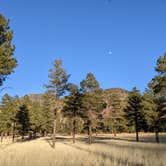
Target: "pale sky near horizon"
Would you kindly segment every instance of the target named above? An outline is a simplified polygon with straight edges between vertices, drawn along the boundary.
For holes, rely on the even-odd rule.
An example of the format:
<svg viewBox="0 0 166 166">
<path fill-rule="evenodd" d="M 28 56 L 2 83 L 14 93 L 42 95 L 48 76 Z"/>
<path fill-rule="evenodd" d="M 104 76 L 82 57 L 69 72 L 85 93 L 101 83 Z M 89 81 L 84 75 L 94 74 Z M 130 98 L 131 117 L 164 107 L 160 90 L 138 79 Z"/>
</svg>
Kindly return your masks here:
<svg viewBox="0 0 166 166">
<path fill-rule="evenodd" d="M 5 82 L 3 87 L 12 87 L 0 93 L 0 97 L 5 93 L 22 96 L 31 93 L 41 93 L 45 91 L 42 85 L 48 83 L 48 71 L 52 66 L 52 61 L 59 58 L 63 60 L 66 71 L 71 75 L 70 82 L 78 84 L 85 77 L 88 72 L 94 73 L 102 88 L 122 88 L 127 90 L 131 90 L 135 86 L 143 92 L 148 83 L 155 74 L 154 68 L 158 57 L 166 52 L 166 0 L 112 0 L 109 2 L 106 0 L 21 0 L 0 0 L 0 13 L 10 20 L 10 26 L 14 33 L 14 37 L 13 42 L 16 47 L 15 56 L 18 60 L 18 66 L 13 74 L 9 76 L 9 79 Z"/>
</svg>

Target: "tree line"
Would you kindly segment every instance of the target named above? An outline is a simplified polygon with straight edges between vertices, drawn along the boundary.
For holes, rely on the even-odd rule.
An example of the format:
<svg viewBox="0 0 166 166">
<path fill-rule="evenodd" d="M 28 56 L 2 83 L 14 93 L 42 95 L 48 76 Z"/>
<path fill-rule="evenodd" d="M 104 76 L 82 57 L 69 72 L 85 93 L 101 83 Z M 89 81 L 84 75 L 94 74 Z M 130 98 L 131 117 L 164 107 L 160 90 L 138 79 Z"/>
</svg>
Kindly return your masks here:
<svg viewBox="0 0 166 166">
<path fill-rule="evenodd" d="M 3 139 L 4 135 L 11 135 L 14 142 L 16 136 L 21 136 L 23 140 L 25 136 L 31 138 L 38 136 L 52 135 L 53 147 L 55 147 L 56 137 L 56 133 L 63 133 L 72 134 L 73 142 L 75 142 L 75 133 L 88 133 L 88 141 L 90 145 L 93 141 L 92 133 L 107 132 L 113 132 L 115 137 L 117 132 L 136 132 L 136 141 L 139 141 L 139 131 L 150 132 L 154 132 L 156 137 L 156 142 L 159 142 L 159 132 L 166 132 L 166 53 L 157 60 L 157 64 L 155 68 L 156 74 L 152 80 L 149 83 L 143 95 L 135 86 L 130 93 L 129 91 L 124 103 L 117 94 L 101 88 L 93 73 L 87 73 L 86 78 L 81 81 L 79 86 L 69 82 L 70 74 L 67 73 L 63 66 L 63 62 L 60 60 L 55 60 L 53 63 L 53 67 L 49 71 L 49 83 L 45 85 L 46 91 L 41 97 L 41 102 L 37 102 L 30 99 L 28 95 L 21 97 L 16 96 L 12 97 L 7 94 L 3 96 L 0 108 L 0 126 L 1 142 Z M 12 73 L 17 64 L 17 60 L 13 56 L 15 47 L 12 44 L 12 32 L 9 27 L 9 21 L 5 19 L 1 14 L 0 17 L 0 85 L 2 86 L 8 75 Z M 107 113 L 110 115 L 105 117 L 103 113 Z"/>
</svg>

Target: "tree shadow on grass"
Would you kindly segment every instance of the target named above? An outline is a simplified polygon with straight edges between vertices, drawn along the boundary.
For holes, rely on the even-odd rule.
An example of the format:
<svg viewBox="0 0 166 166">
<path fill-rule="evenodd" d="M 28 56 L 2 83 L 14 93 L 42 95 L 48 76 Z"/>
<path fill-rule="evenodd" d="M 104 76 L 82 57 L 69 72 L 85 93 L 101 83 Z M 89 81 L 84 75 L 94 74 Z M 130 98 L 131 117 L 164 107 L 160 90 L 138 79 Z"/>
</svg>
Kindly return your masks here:
<svg viewBox="0 0 166 166">
<path fill-rule="evenodd" d="M 68 141 L 69 141 L 73 138 L 69 138 L 57 136 L 56 138 L 56 142 L 61 142 L 62 143 Z M 44 138 L 45 141 L 49 144 L 51 148 L 54 148 L 53 144 L 53 140 L 50 136 L 50 138 Z"/>
<path fill-rule="evenodd" d="M 12 143 L 16 143 L 19 142 L 20 143 L 29 142 L 37 139 L 41 137 L 38 136 L 36 136 L 31 138 L 25 137 L 24 139 L 20 138 L 19 139 L 17 138 L 16 137 L 15 142 Z"/>
<path fill-rule="evenodd" d="M 92 144 L 100 144 L 104 145 L 109 146 L 108 148 L 114 147 L 117 148 L 124 148 L 133 150 L 134 149 L 144 150 L 149 151 L 154 151 L 155 153 L 156 149 L 156 146 L 150 146 L 152 147 L 148 146 L 149 147 L 143 145 L 142 142 L 146 143 L 143 141 L 139 144 L 139 142 L 135 142 L 137 141 L 130 139 L 132 138 L 121 138 L 115 137 L 117 138 L 113 137 L 101 137 L 99 136 L 95 137 L 94 135 Z M 57 136 L 56 138 L 56 142 L 65 143 L 69 143 L 67 142 L 72 141 L 72 137 L 68 138 L 70 137 Z M 80 142 L 89 144 L 88 143 L 88 138 L 86 137 L 77 137 L 76 140 L 76 142 Z M 51 136 L 49 139 L 48 137 L 43 139 L 49 144 L 51 148 L 54 148 L 53 145 Z M 164 152 L 166 149 L 164 146 L 157 149 Z M 126 144 L 119 144 L 118 141 L 122 141 L 129 142 Z M 111 142 L 111 140 L 114 140 L 118 142 Z M 133 144 L 132 143 L 135 143 L 134 142 L 138 144 Z M 131 144 L 127 144 L 129 143 L 131 142 L 131 143 Z M 158 144 L 153 144 L 156 145 Z"/>
<path fill-rule="evenodd" d="M 116 140 L 130 142 L 137 142 L 138 143 L 134 137 L 122 137 L 124 138 L 116 137 L 106 137 L 98 136 L 94 136 L 95 140 Z M 156 143 L 155 136 L 154 137 L 152 136 L 141 137 L 140 135 L 140 139 L 139 142 L 142 143 Z M 162 136 L 161 134 L 160 139 L 160 143 L 164 143 L 162 144 L 166 143 L 166 136 Z"/>
<path fill-rule="evenodd" d="M 115 158 L 112 156 L 108 154 L 100 152 L 94 151 L 89 150 L 78 146 L 75 144 L 69 144 L 64 142 L 63 144 L 66 144 L 64 145 L 69 146 L 78 150 L 87 152 L 91 154 L 94 154 L 95 156 L 99 156 L 103 158 L 103 159 L 107 159 L 107 158 L 111 160 L 113 163 L 116 159 L 116 161 L 118 165 L 122 165 L 123 163 L 123 165 L 134 166 L 143 166 L 143 164 L 139 163 L 137 163 L 129 162 L 128 159 L 116 158 Z"/>
<path fill-rule="evenodd" d="M 45 141 L 49 144 L 51 148 L 54 148 L 53 143 L 51 139 L 45 139 Z"/>
<path fill-rule="evenodd" d="M 154 142 L 142 141 L 136 142 L 138 141 L 133 140 L 130 138 L 121 138 L 109 137 L 111 138 L 105 137 L 94 137 L 94 139 L 93 143 L 101 144 L 114 147 L 118 148 L 135 149 L 150 151 L 154 151 L 155 153 L 156 149 L 156 146 L 143 146 L 146 145 L 144 144 L 149 145 L 145 143 L 149 142 L 147 143 L 153 143 L 155 145 L 159 145 Z M 164 151 L 162 152 L 166 151 L 166 147 L 164 146 L 161 147 L 160 145 L 160 148 L 157 150 Z M 129 143 L 126 144 L 118 144 L 118 140 L 119 141 L 124 141 Z M 117 141 L 117 142 L 108 142 L 110 141 L 113 140 Z M 132 144 L 129 144 L 130 143 Z M 135 143 L 137 144 L 134 144 Z"/>
</svg>

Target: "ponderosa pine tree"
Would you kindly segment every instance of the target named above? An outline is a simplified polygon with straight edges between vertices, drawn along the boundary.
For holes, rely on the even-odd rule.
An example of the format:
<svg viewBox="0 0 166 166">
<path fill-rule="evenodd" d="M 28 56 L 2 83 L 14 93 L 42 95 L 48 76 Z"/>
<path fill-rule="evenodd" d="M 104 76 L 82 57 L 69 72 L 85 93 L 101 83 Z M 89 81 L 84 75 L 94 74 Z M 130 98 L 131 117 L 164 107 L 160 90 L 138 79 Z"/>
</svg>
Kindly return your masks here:
<svg viewBox="0 0 166 166">
<path fill-rule="evenodd" d="M 55 97 L 52 94 L 48 93 L 44 93 L 42 97 L 43 102 L 42 103 L 42 118 L 43 116 L 42 122 L 43 126 L 42 124 L 42 130 L 44 135 L 45 135 L 51 132 L 52 130 L 52 124 L 54 119 L 53 119 L 54 117 L 52 107 L 54 104 Z"/>
<path fill-rule="evenodd" d="M 103 102 L 100 87 L 99 89 L 99 84 L 98 82 L 92 73 L 88 73 L 85 80 L 84 80 L 80 83 L 82 92 L 83 92 L 84 98 L 83 96 L 83 100 L 84 118 L 86 119 L 86 123 L 88 127 L 88 136 L 89 144 L 93 143 L 92 142 L 92 126 L 94 121 L 101 115 L 101 111 L 103 106 Z"/>
<path fill-rule="evenodd" d="M 50 69 L 49 72 L 49 77 L 50 79 L 49 84 L 48 84 L 44 86 L 48 89 L 48 93 L 52 93 L 57 101 L 57 106 L 55 105 L 54 109 L 53 107 L 54 112 L 54 116 L 53 129 L 53 147 L 55 147 L 56 135 L 56 122 L 58 107 L 59 107 L 58 100 L 61 96 L 63 96 L 65 92 L 68 88 L 68 80 L 70 76 L 71 75 L 68 75 L 62 65 L 62 61 L 60 60 L 55 60 L 53 63 L 53 69 Z"/>
<path fill-rule="evenodd" d="M 144 110 L 146 114 L 146 119 L 147 117 L 148 121 L 153 128 L 155 132 L 156 138 L 156 142 L 160 143 L 159 142 L 159 132 L 163 129 L 161 128 L 166 128 L 165 123 L 166 125 L 166 52 L 163 56 L 159 57 L 159 58 L 157 61 L 157 65 L 155 69 L 158 73 L 158 75 L 156 75 L 148 85 L 148 88 L 144 96 Z"/>
<path fill-rule="evenodd" d="M 6 80 L 7 76 L 11 74 L 13 71 L 13 69 L 17 66 L 17 62 L 15 58 L 13 57 L 12 57 L 14 53 L 15 47 L 12 43 L 13 33 L 9 26 L 9 20 L 7 20 L 1 13 L 0 15 L 0 86 L 2 86 L 3 82 Z"/>
<path fill-rule="evenodd" d="M 17 96 L 13 97 L 12 97 L 7 94 L 5 94 L 2 99 L 2 106 L 1 110 L 2 108 L 0 115 L 1 113 L 0 118 L 0 124 L 1 122 L 0 128 L 2 137 L 1 138 L 3 137 L 4 133 L 8 133 L 8 134 L 12 133 L 12 139 L 14 143 L 15 134 L 16 124 L 16 114 L 19 108 L 19 100 Z"/>
<path fill-rule="evenodd" d="M 27 134 L 28 134 L 30 127 L 29 111 L 27 108 L 27 106 L 23 104 L 24 105 L 20 106 L 20 108 L 16 115 L 17 124 L 17 128 L 19 133 L 22 137 L 23 140 L 25 138 L 23 137 Z"/>
<path fill-rule="evenodd" d="M 124 110 L 124 114 L 125 112 L 124 117 L 125 117 L 127 121 L 127 125 L 129 126 L 133 126 L 135 127 L 136 137 L 136 141 L 139 141 L 139 136 L 138 134 L 140 130 L 142 127 L 144 121 L 144 117 L 142 109 L 142 97 L 139 91 L 135 88 L 133 88 L 133 89 L 130 93 L 128 99 L 128 103 L 125 109 Z"/>
<path fill-rule="evenodd" d="M 5 94 L 2 99 L 2 107 L 1 114 L 2 114 L 1 118 L 1 122 L 3 123 L 1 127 L 2 129 L 3 127 L 3 133 L 8 133 L 12 131 L 12 123 L 11 119 L 13 118 L 11 113 L 12 97 L 7 94 Z"/>
<path fill-rule="evenodd" d="M 160 143 L 159 142 L 159 132 L 163 126 L 162 125 L 161 120 L 162 114 L 160 112 L 158 105 L 158 100 L 156 100 L 155 95 L 156 94 L 154 94 L 152 89 L 148 88 L 145 92 L 143 96 L 143 100 L 142 105 L 143 103 L 143 109 L 145 116 L 145 117 L 147 124 L 150 127 L 148 127 L 150 131 L 154 131 L 155 132 L 156 142 Z"/>
<path fill-rule="evenodd" d="M 2 99 L 2 105 L 0 115 L 0 124 L 1 140 L 2 143 L 3 137 L 5 134 L 5 133 L 9 133 L 12 129 L 12 125 L 10 113 L 10 108 L 11 108 L 9 103 L 11 103 L 12 99 L 8 94 L 5 94 Z"/>
<path fill-rule="evenodd" d="M 72 84 L 71 86 L 70 84 L 70 95 L 65 98 L 65 105 L 63 110 L 64 116 L 65 116 L 71 119 L 72 121 L 72 126 L 73 143 L 75 143 L 75 139 L 76 129 L 77 128 L 76 124 L 77 120 L 83 116 L 82 107 L 82 94 L 80 92 L 79 87 L 78 89 L 77 85 Z"/>
<path fill-rule="evenodd" d="M 13 100 L 11 106 L 11 111 L 12 109 L 11 114 L 12 119 L 11 117 L 12 125 L 12 140 L 14 143 L 15 139 L 15 135 L 17 131 L 15 130 L 17 129 L 16 126 L 16 115 L 19 110 L 20 104 L 20 100 L 18 96 L 14 96 L 16 97 L 13 97 Z"/>
<path fill-rule="evenodd" d="M 112 132 L 112 134 L 113 132 L 115 137 L 116 135 L 116 131 L 120 129 L 124 128 L 124 124 L 123 109 L 122 104 L 120 98 L 118 94 L 114 92 L 115 93 L 108 91 L 110 90 L 103 90 L 103 99 L 105 103 L 106 107 L 104 110 L 103 115 L 104 117 L 106 112 L 107 115 L 109 113 L 108 117 L 105 117 L 104 120 L 106 125 L 109 126 L 107 125 L 111 126 Z"/>
<path fill-rule="evenodd" d="M 30 127 L 29 138 L 33 137 L 32 136 L 32 132 L 33 133 L 35 137 L 36 135 L 36 133 L 41 133 L 42 135 L 42 128 L 44 124 L 43 125 L 43 120 L 45 117 L 44 118 L 42 113 L 43 113 L 42 105 L 40 103 L 36 102 L 32 102 L 31 106 L 29 110 Z"/>
<path fill-rule="evenodd" d="M 113 123 L 112 128 L 114 135 L 115 136 L 116 136 L 117 126 L 118 128 L 119 122 L 120 122 L 122 118 L 121 109 L 121 103 L 119 98 L 117 94 L 112 94 L 111 97 L 111 101 L 112 109 L 110 109 L 111 117 Z"/>
</svg>

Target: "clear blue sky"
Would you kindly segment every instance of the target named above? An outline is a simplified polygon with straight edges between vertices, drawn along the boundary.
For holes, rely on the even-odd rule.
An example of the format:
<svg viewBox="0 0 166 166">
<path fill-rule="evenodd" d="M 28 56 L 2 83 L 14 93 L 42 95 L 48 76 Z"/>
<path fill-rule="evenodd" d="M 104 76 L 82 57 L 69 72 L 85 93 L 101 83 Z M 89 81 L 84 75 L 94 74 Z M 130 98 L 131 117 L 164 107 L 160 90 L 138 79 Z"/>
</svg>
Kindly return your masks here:
<svg viewBox="0 0 166 166">
<path fill-rule="evenodd" d="M 12 89 L 6 89 L 0 96 L 7 92 L 11 95 L 17 94 L 21 96 L 30 93 L 40 93 L 45 91 L 42 85 L 48 82 L 48 70 L 52 67 L 51 63 L 54 59 L 61 58 L 64 62 L 64 66 L 71 75 L 70 81 L 79 84 L 80 81 L 85 78 L 87 72 L 93 72 L 100 84 L 102 88 L 120 87 L 129 90 L 136 85 L 142 92 L 155 73 L 154 68 L 157 58 L 166 51 L 166 0 L 110 0 L 109 4 L 107 0 L 0 0 L 0 12 L 11 20 L 10 26 L 14 31 L 14 38 L 13 42 L 16 46 L 15 56 L 18 60 L 19 65 L 15 71 L 3 85 Z M 113 54 L 108 54 L 110 49 Z"/>
</svg>

